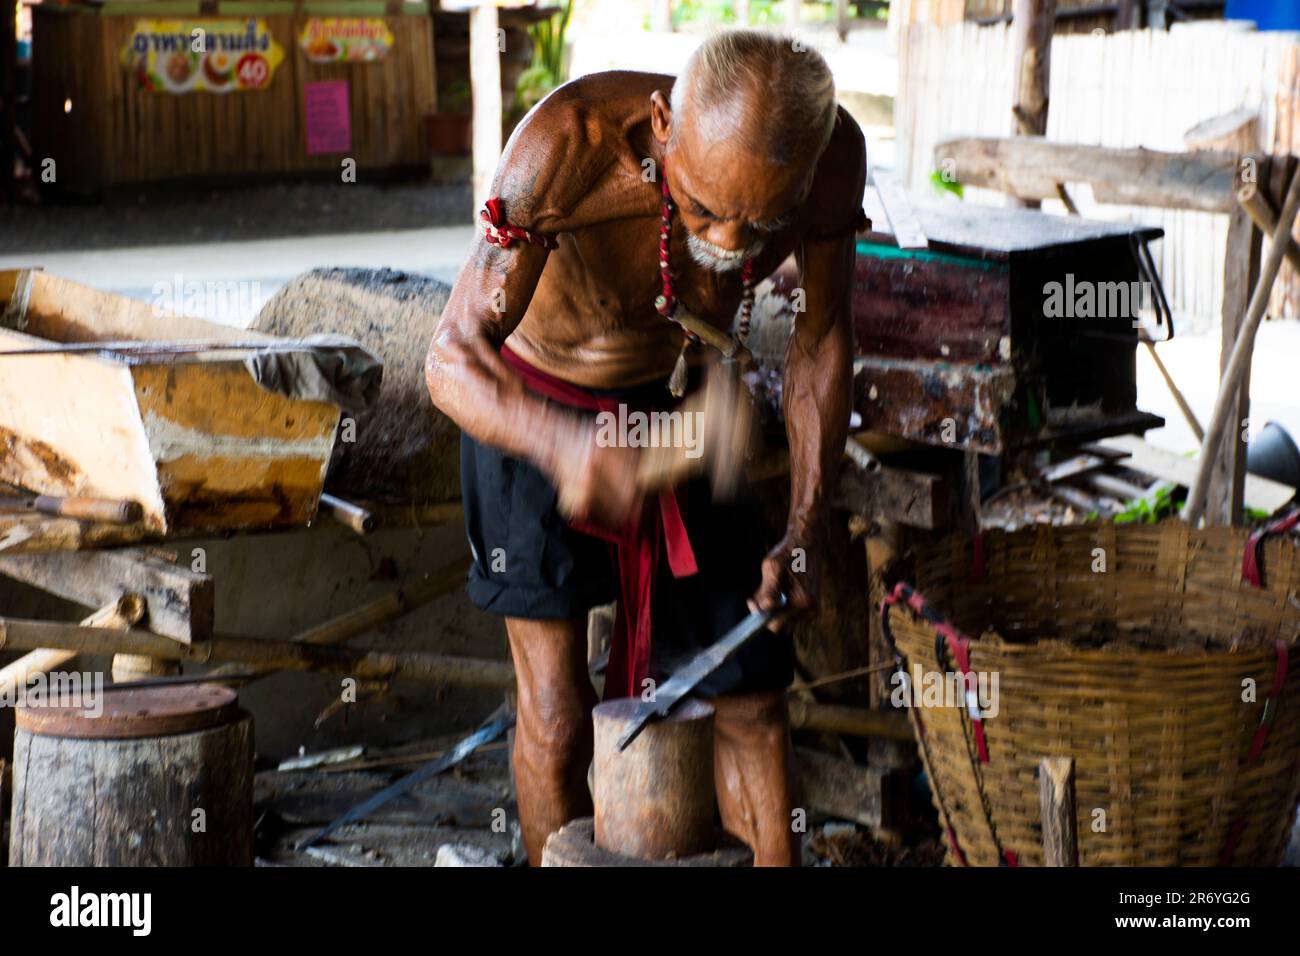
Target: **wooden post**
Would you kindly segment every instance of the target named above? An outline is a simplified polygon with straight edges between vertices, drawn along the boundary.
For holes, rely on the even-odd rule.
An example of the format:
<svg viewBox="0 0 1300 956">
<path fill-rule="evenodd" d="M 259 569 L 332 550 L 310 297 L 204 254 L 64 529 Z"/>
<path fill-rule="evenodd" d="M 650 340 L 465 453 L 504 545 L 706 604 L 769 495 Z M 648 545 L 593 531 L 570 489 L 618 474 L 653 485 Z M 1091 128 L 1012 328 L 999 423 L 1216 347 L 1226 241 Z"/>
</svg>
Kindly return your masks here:
<svg viewBox="0 0 1300 956">
<path fill-rule="evenodd" d="M 1237 203 L 1229 214 L 1229 226 L 1225 245 L 1224 288 L 1221 322 L 1220 374 L 1224 372 L 1243 323 L 1253 290 L 1259 277 L 1262 237 L 1242 203 Z M 1228 412 L 1229 436 L 1222 443 L 1214 459 L 1206 501 L 1206 520 L 1213 525 L 1238 526 L 1242 523 L 1246 457 L 1245 431 L 1249 410 L 1250 369 L 1249 360 Z M 1267 190 L 1269 163 L 1264 159 L 1259 170 L 1261 186 Z M 1238 191 L 1257 187 L 1238 183 Z"/>
<path fill-rule="evenodd" d="M 1076 803 L 1075 798 L 1075 771 L 1073 758 L 1065 757 L 1047 757 L 1039 763 L 1040 802 L 1044 865 L 1056 867 L 1078 866 Z"/>
<path fill-rule="evenodd" d="M 847 38 L 849 18 L 848 5 L 849 7 L 849 0 L 833 0 L 833 14 L 837 35 L 842 42 Z"/>
<path fill-rule="evenodd" d="M 737 23 L 741 26 L 748 26 L 751 21 L 751 13 L 749 0 L 736 0 L 735 7 L 735 12 Z"/>
<path fill-rule="evenodd" d="M 472 150 L 474 210 L 474 220 L 476 224 L 478 211 L 490 196 L 492 183 L 502 150 L 502 129 L 503 101 L 500 60 L 501 50 L 498 12 L 494 0 L 482 0 L 470 13 L 470 67 L 473 119 Z"/>
<path fill-rule="evenodd" d="M 672 9 L 672 0 L 653 0 L 652 17 L 652 29 L 659 32 L 673 32 Z"/>
<path fill-rule="evenodd" d="M 1270 238 L 1270 245 L 1262 266 L 1259 280 L 1251 294 L 1249 307 L 1234 343 L 1230 357 L 1224 365 L 1220 388 L 1212 416 L 1206 427 L 1205 441 L 1202 446 L 1195 482 L 1189 493 L 1182 517 L 1195 528 L 1204 516 L 1210 478 L 1214 462 L 1218 455 L 1226 426 L 1231 424 L 1229 416 L 1234 407 L 1239 387 L 1248 371 L 1256 333 L 1268 303 L 1272 288 L 1288 246 L 1287 240 L 1300 210 L 1300 175 L 1292 175 L 1276 229 Z"/>
<path fill-rule="evenodd" d="M 1115 18 L 1115 31 L 1137 29 L 1138 25 L 1137 18 L 1137 12 L 1135 0 L 1118 0 Z"/>
<path fill-rule="evenodd" d="M 1055 0 L 1013 0 L 1012 42 L 1014 74 L 1017 78 L 1012 107 L 1014 130 L 1022 135 L 1046 135 L 1049 101 L 1050 54 L 1055 15 Z M 1034 200 L 1018 200 L 1019 204 L 1027 208 L 1037 208 L 1040 204 Z"/>
<path fill-rule="evenodd" d="M 33 650 L 0 669 L 0 696 L 10 697 L 36 673 L 47 673 L 63 665 L 76 656 L 76 651 L 43 648 Z M 128 629 L 141 620 L 145 611 L 145 603 L 138 595 L 124 595 L 82 620 L 81 626 L 97 628 Z"/>
<path fill-rule="evenodd" d="M 802 0 L 786 0 L 786 26 L 792 29 L 798 26 L 801 21 L 801 12 Z"/>
<path fill-rule="evenodd" d="M 15 131 L 17 119 L 16 46 L 16 25 L 14 15 L 14 6 L 11 2 L 7 8 L 0 7 L 0 196 L 12 195 L 14 188 L 13 172 L 17 146 Z"/>
</svg>

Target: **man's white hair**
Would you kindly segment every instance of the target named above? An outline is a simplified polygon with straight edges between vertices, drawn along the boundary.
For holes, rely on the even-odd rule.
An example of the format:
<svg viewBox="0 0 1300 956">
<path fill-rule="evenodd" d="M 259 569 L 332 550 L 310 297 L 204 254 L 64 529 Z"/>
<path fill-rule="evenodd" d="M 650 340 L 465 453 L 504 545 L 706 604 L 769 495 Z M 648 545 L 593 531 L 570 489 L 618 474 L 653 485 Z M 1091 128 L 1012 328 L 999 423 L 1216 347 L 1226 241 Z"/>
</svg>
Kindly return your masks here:
<svg viewBox="0 0 1300 956">
<path fill-rule="evenodd" d="M 786 165 L 813 149 L 810 159 L 817 160 L 829 141 L 838 115 L 832 73 L 821 55 L 788 36 L 752 30 L 730 30 L 711 35 L 696 49 L 677 78 L 671 91 L 672 127 L 674 137 L 682 122 L 695 122 L 695 116 L 721 110 L 735 118 L 734 127 L 728 130 L 728 138 L 737 138 L 748 149 L 763 154 L 771 163 Z M 745 115 L 735 115 L 738 108 L 744 108 Z"/>
</svg>

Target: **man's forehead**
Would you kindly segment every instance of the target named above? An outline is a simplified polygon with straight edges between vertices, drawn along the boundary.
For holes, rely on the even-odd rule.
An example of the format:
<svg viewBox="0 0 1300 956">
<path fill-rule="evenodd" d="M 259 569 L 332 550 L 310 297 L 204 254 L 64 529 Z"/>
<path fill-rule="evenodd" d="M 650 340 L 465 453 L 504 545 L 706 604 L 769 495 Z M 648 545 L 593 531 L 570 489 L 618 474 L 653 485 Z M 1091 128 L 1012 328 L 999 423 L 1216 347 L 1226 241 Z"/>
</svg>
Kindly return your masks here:
<svg viewBox="0 0 1300 956">
<path fill-rule="evenodd" d="M 672 176 L 677 191 L 698 202 L 716 214 L 727 217 L 735 215 L 758 217 L 780 213 L 800 199 L 810 171 L 805 164 L 777 165 L 731 141 L 719 140 L 706 141 L 684 130 L 675 152 Z"/>
</svg>

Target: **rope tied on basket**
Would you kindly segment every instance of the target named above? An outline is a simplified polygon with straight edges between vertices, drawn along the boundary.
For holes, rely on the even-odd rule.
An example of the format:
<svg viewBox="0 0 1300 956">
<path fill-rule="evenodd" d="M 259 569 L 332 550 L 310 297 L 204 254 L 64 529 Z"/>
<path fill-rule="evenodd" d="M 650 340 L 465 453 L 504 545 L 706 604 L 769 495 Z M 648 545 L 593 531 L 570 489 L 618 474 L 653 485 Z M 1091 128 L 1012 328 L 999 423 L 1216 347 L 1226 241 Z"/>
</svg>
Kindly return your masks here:
<svg viewBox="0 0 1300 956">
<path fill-rule="evenodd" d="M 1285 533 L 1293 529 L 1300 521 L 1300 509 L 1296 509 L 1289 514 L 1266 526 L 1257 530 L 1251 534 L 1243 553 L 1242 570 L 1242 580 L 1258 588 L 1264 587 L 1262 556 L 1262 545 L 1267 538 Z"/>
<path fill-rule="evenodd" d="M 1286 642 L 1280 640 L 1275 642 L 1276 655 L 1273 682 L 1268 695 L 1265 699 L 1259 723 L 1256 729 L 1246 761 L 1247 765 L 1255 763 L 1262 754 L 1276 716 L 1285 685 L 1289 661 L 1289 648 Z M 1230 865 L 1246 824 L 1245 818 L 1239 818 L 1233 823 L 1225 843 L 1221 859 L 1222 865 Z M 1247 553 L 1253 550 L 1248 546 Z"/>
<path fill-rule="evenodd" d="M 945 667 L 949 649 L 956 660 L 965 693 L 965 711 L 972 727 L 978 764 L 989 764 L 989 754 L 977 697 L 972 688 L 973 679 L 970 668 L 970 640 L 930 605 L 922 595 L 905 582 L 900 581 L 881 603 L 881 631 L 895 661 L 895 672 L 907 681 L 906 660 L 894 640 L 889 623 L 889 611 L 894 606 L 905 605 L 935 629 L 935 657 L 940 667 Z M 916 708 L 909 705 L 908 711 L 921 747 L 931 786 L 941 810 L 950 845 L 962 866 L 968 866 L 967 858 L 958 843 L 951 819 L 934 773 L 928 771 L 932 765 L 924 728 Z M 976 760 L 972 760 L 972 772 L 990 836 L 998 850 L 1001 866 L 1018 867 L 1018 855 L 1000 844 L 992 818 L 992 814 Z"/>
</svg>

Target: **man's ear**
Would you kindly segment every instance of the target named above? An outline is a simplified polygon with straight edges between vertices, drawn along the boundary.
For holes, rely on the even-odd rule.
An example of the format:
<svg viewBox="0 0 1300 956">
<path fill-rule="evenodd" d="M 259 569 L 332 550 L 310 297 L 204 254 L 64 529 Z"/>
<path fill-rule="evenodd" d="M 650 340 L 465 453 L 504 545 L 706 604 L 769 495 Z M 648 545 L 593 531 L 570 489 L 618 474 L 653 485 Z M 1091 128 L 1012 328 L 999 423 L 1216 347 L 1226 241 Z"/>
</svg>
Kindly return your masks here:
<svg viewBox="0 0 1300 956">
<path fill-rule="evenodd" d="M 661 91 L 655 90 L 651 96 L 651 117 L 652 131 L 655 138 L 661 145 L 667 143 L 671 132 L 672 111 L 668 100 Z"/>
</svg>

